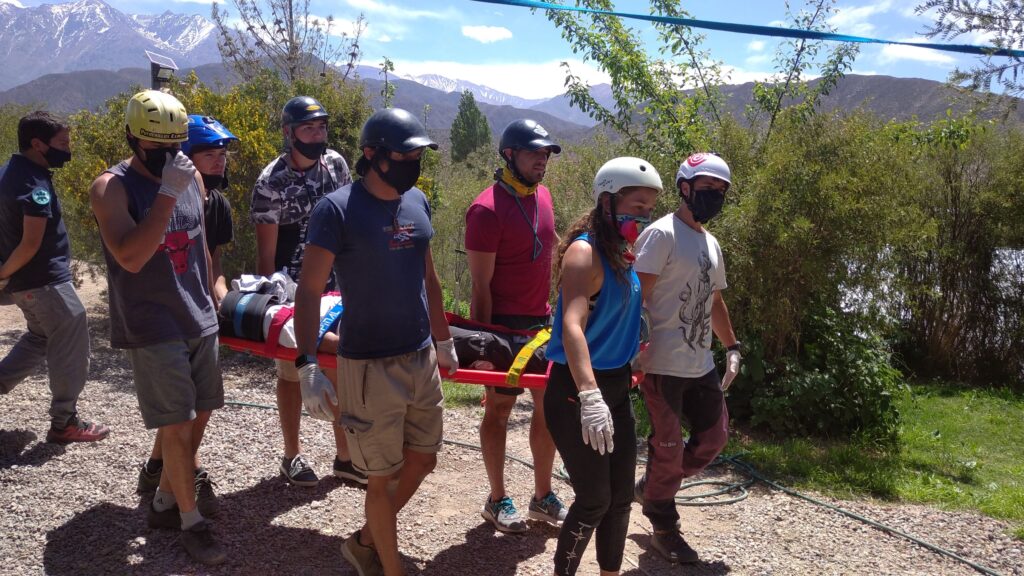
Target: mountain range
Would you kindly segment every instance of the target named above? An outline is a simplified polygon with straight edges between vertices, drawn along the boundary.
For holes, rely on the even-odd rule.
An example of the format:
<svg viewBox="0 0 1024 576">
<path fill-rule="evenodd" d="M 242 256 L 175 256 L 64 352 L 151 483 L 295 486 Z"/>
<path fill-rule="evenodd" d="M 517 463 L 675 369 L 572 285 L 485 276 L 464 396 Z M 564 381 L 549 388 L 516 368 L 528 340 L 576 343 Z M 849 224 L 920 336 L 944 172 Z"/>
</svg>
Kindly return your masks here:
<svg viewBox="0 0 1024 576">
<path fill-rule="evenodd" d="M 220 63 L 214 24 L 201 16 L 177 14 L 167 11 L 159 15 L 128 15 L 99 0 L 78 0 L 73 3 L 24 7 L 15 0 L 0 0 L 0 85 L 0 105 L 11 103 L 38 106 L 62 113 L 98 108 L 106 99 L 137 86 L 149 86 L 149 74 L 143 50 L 150 50 L 173 57 L 182 69 L 178 73 L 183 76 L 193 69 L 201 81 L 213 87 L 234 85 L 238 79 Z M 396 86 L 394 105 L 420 114 L 429 105 L 428 125 L 442 141 L 457 112 L 461 92 L 470 89 L 495 135 L 513 118 L 531 117 L 566 141 L 587 136 L 596 124 L 588 115 L 573 107 L 565 95 L 544 99 L 527 99 L 507 94 L 482 85 L 434 74 L 388 77 Z M 944 116 L 948 108 L 961 113 L 977 105 L 978 97 L 965 101 L 943 83 L 920 79 L 851 75 L 843 78 L 821 104 L 825 110 L 865 109 L 886 120 L 918 118 L 924 122 Z M 726 111 L 740 118 L 752 100 L 752 84 L 722 86 Z M 363 83 L 375 107 L 379 107 L 383 78 L 375 67 L 358 66 L 355 75 Z M 592 86 L 591 93 L 600 104 L 610 106 L 613 102 L 610 85 Z M 1018 107 L 1013 119 L 1024 122 L 1024 107 Z"/>
</svg>

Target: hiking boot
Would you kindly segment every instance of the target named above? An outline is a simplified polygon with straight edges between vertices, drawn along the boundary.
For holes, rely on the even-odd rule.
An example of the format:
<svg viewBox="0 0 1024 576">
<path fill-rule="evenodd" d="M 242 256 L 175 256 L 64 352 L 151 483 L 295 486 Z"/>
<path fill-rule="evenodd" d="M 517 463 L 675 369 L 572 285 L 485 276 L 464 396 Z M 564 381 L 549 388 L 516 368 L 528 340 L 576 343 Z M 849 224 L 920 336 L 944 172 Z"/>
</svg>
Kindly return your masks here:
<svg viewBox="0 0 1024 576">
<path fill-rule="evenodd" d="M 528 526 L 515 507 L 511 498 L 506 496 L 493 503 L 488 497 L 481 512 L 482 517 L 492 523 L 498 531 L 509 533 L 520 533 L 528 530 Z"/>
<path fill-rule="evenodd" d="M 217 515 L 219 511 L 219 502 L 216 497 L 213 489 L 216 484 L 212 480 L 208 472 L 204 469 L 200 469 L 196 472 L 194 480 L 196 505 L 201 515 L 206 518 L 211 518 Z"/>
<path fill-rule="evenodd" d="M 150 472 L 147 461 L 141 467 L 139 473 L 136 492 L 139 494 L 146 494 L 155 492 L 159 485 L 162 472 L 162 466 L 154 472 Z"/>
<path fill-rule="evenodd" d="M 310 487 L 316 486 L 319 480 L 317 475 L 312 469 L 303 455 L 300 454 L 291 459 L 283 458 L 280 465 L 280 471 L 291 484 L 299 486 Z"/>
<path fill-rule="evenodd" d="M 359 576 L 383 576 L 384 572 L 375 548 L 359 543 L 360 531 L 358 530 L 343 542 L 341 550 L 343 556 L 353 567 Z"/>
<path fill-rule="evenodd" d="M 187 530 L 182 531 L 181 540 L 186 550 L 193 560 L 208 565 L 216 565 L 224 563 L 227 558 L 225 551 L 216 541 L 210 529 L 210 525 L 207 521 L 202 520 Z"/>
<path fill-rule="evenodd" d="M 355 468 L 351 460 L 344 461 L 336 457 L 333 466 L 333 472 L 335 476 L 341 479 L 353 481 L 364 486 L 368 484 L 368 480 L 367 476 Z"/>
<path fill-rule="evenodd" d="M 164 530 L 175 529 L 180 530 L 181 526 L 181 519 L 179 509 L 177 504 L 168 509 L 163 511 L 157 511 L 153 506 L 151 502 L 148 507 L 147 522 L 148 526 L 153 529 L 166 529 Z"/>
<path fill-rule="evenodd" d="M 528 515 L 531 519 L 543 521 L 557 527 L 561 526 L 567 515 L 567 509 L 554 492 L 550 492 L 540 500 L 532 497 L 528 509 Z"/>
<path fill-rule="evenodd" d="M 55 429 L 52 425 L 47 433 L 46 438 L 47 442 L 63 444 L 75 442 L 93 442 L 103 440 L 109 433 L 109 428 L 103 425 L 86 421 L 79 419 L 76 415 L 71 418 L 63 429 Z"/>
<path fill-rule="evenodd" d="M 684 564 L 695 563 L 699 560 L 698 553 L 687 544 L 680 531 L 676 530 L 669 530 L 659 531 L 657 530 L 653 532 L 651 539 L 651 546 L 658 552 L 668 561 L 672 563 L 679 563 Z"/>
</svg>

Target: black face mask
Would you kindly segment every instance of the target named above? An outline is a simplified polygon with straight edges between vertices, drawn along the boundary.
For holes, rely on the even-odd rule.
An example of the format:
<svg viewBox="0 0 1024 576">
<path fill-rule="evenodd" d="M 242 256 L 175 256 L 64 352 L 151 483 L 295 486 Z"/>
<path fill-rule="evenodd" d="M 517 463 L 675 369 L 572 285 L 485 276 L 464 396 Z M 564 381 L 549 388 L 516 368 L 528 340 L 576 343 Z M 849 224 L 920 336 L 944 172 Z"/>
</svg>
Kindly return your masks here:
<svg viewBox="0 0 1024 576">
<path fill-rule="evenodd" d="M 373 165 L 374 169 L 380 176 L 383 181 L 395 189 L 399 194 L 403 194 L 415 185 L 419 177 L 421 169 L 421 159 L 400 161 L 388 159 L 389 168 L 387 172 L 383 172 L 379 166 L 379 162 L 375 161 Z M 377 151 L 377 154 L 387 153 L 384 149 Z"/>
<path fill-rule="evenodd" d="M 303 142 L 295 138 L 292 143 L 295 149 L 304 157 L 311 160 L 318 160 L 327 150 L 327 142 L 311 143 Z"/>
<path fill-rule="evenodd" d="M 228 187 L 228 180 L 226 174 L 223 176 L 215 175 L 201 174 L 202 179 L 204 186 L 207 191 L 215 189 L 224 190 Z"/>
<path fill-rule="evenodd" d="M 162 172 L 164 167 L 168 160 L 168 153 L 172 159 L 180 150 L 176 147 L 159 147 L 161 148 L 149 149 L 144 150 L 146 158 L 142 161 L 147 170 L 155 177 L 162 177 Z"/>
<path fill-rule="evenodd" d="M 72 156 L 71 152 L 59 149 L 49 145 L 47 151 L 43 154 L 44 158 L 47 162 L 49 167 L 54 169 L 63 167 L 61 166 L 70 161 Z"/>
<path fill-rule="evenodd" d="M 697 222 L 706 223 L 719 214 L 723 206 L 725 196 L 723 192 L 712 189 L 701 189 L 693 191 L 689 197 L 684 197 L 684 200 Z"/>
</svg>

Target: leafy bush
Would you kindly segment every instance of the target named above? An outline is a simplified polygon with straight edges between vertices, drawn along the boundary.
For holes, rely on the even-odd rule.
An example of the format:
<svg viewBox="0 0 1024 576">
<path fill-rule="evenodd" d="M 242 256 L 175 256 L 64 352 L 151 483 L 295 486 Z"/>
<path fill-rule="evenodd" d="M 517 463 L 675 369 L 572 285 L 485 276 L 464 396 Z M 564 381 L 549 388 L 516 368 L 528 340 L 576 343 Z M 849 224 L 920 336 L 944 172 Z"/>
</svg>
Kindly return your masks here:
<svg viewBox="0 0 1024 576">
<path fill-rule="evenodd" d="M 890 364 L 891 355 L 882 339 L 877 334 L 860 332 L 856 317 L 827 309 L 807 318 L 807 341 L 797 358 L 790 360 L 748 391 L 752 412 L 751 423 L 784 435 L 810 435 L 828 437 L 860 437 L 867 440 L 888 444 L 895 443 L 899 418 L 896 395 L 901 385 L 901 373 Z"/>
</svg>

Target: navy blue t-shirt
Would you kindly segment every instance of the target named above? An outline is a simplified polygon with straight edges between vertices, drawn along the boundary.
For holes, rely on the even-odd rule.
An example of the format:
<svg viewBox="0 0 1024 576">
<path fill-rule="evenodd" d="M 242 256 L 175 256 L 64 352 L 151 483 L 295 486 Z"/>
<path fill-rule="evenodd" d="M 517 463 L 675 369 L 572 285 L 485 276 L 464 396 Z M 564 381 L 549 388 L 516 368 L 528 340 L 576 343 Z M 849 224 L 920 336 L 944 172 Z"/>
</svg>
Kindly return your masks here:
<svg viewBox="0 0 1024 576">
<path fill-rule="evenodd" d="M 383 201 L 370 194 L 360 181 L 344 187 L 324 197 L 315 207 L 308 223 L 307 242 L 336 254 L 334 267 L 344 307 L 339 328 L 339 355 L 351 359 L 385 358 L 418 350 L 429 344 L 431 335 L 425 284 L 425 258 L 433 233 L 429 203 L 421 190 L 412 188 L 396 200 Z"/>
<path fill-rule="evenodd" d="M 14 154 L 6 165 L 0 168 L 0 260 L 6 260 L 22 240 L 24 216 L 41 217 L 47 219 L 44 235 L 39 249 L 30 261 L 11 276 L 6 291 L 15 292 L 43 287 L 70 281 L 70 245 L 62 214 L 61 206 L 54 189 L 50 171 L 36 164 L 21 154 Z"/>
</svg>

